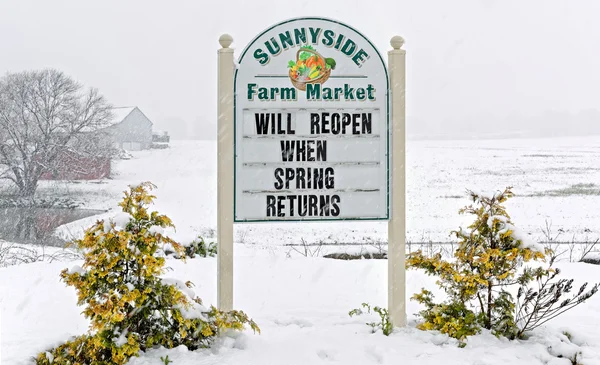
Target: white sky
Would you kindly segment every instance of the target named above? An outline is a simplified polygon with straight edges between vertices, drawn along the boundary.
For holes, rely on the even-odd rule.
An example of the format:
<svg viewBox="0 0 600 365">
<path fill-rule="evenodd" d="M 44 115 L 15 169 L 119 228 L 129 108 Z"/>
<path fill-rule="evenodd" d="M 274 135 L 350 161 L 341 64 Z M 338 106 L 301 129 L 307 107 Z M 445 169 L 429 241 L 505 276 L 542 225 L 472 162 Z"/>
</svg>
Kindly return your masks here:
<svg viewBox="0 0 600 365">
<path fill-rule="evenodd" d="M 422 120 L 449 121 L 488 115 L 501 118 L 517 113 L 534 116 L 549 110 L 577 113 L 583 110 L 600 108 L 600 0 L 505 0 L 501 1 L 481 0 L 367 0 L 288 1 L 270 0 L 122 1 L 112 0 L 82 1 L 0 0 L 0 73 L 36 68 L 52 67 L 60 69 L 84 83 L 99 88 L 114 105 L 137 105 L 156 123 L 175 116 L 184 119 L 194 131 L 211 130 L 216 114 L 216 55 L 219 34 L 228 33 L 234 37 L 234 46 L 239 52 L 260 31 L 284 19 L 301 16 L 323 16 L 337 19 L 354 27 L 370 38 L 383 54 L 389 49 L 389 39 L 397 34 L 406 38 L 407 62 L 407 114 Z"/>
</svg>

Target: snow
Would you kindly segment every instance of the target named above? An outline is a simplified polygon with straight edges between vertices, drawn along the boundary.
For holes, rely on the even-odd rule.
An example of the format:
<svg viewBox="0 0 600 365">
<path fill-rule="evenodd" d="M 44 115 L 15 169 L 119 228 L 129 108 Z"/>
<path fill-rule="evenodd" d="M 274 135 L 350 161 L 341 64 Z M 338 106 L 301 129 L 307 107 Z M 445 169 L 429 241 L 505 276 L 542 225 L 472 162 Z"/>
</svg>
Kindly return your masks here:
<svg viewBox="0 0 600 365">
<path fill-rule="evenodd" d="M 195 298 L 196 296 L 195 292 L 188 287 L 183 281 L 172 278 L 164 278 L 161 280 L 164 285 L 172 285 L 176 287 L 182 292 L 191 300 Z"/>
<path fill-rule="evenodd" d="M 152 226 L 148 231 L 149 233 L 154 234 L 159 234 L 163 235 L 165 231 L 164 230 L 162 227 L 156 226 Z"/>
<path fill-rule="evenodd" d="M 157 349 L 132 360 L 129 364 L 142 365 L 160 364 L 159 357 L 168 355 L 177 365 L 208 364 L 328 364 L 332 363 L 366 365 L 401 363 L 406 364 L 537 364 L 558 363 L 557 355 L 567 356 L 581 351 L 580 361 L 584 364 L 600 364 L 600 296 L 595 297 L 535 331 L 527 341 L 507 341 L 485 332 L 470 339 L 466 348 L 459 349 L 456 341 L 435 332 L 425 332 L 415 329 L 415 314 L 421 308 L 413 301 L 406 302 L 410 326 L 397 330 L 388 337 L 372 331 L 365 323 L 377 319 L 371 315 L 349 317 L 348 312 L 366 302 L 376 305 L 386 306 L 387 262 L 383 260 L 366 260 L 344 261 L 321 258 L 287 258 L 276 252 L 257 250 L 251 245 L 237 245 L 235 255 L 235 308 L 243 310 L 261 326 L 261 334 L 253 334 L 250 329 L 241 334 L 229 334 L 218 341 L 212 349 L 189 352 L 182 348 L 169 350 Z M 88 322 L 80 315 L 82 307 L 77 307 L 75 291 L 60 281 L 58 275 L 67 263 L 54 262 L 16 266 L 0 269 L 0 289 L 2 293 L 2 364 L 26 364 L 30 357 L 73 336 L 85 333 Z M 190 279 L 195 285 L 195 291 L 207 305 L 216 304 L 216 258 L 194 258 L 186 262 L 170 259 L 166 265 L 174 269 L 167 274 L 180 285 Z M 585 280 L 600 276 L 600 265 L 561 263 L 562 275 L 576 279 L 575 286 Z M 439 298 L 442 294 L 434 284 L 434 280 L 417 271 L 407 271 L 407 292 L 409 296 L 426 286 Z M 572 337 L 571 341 L 563 334 L 566 330 Z"/>
<path fill-rule="evenodd" d="M 112 124 L 117 124 L 123 121 L 135 108 L 136 107 L 116 107 L 112 109 L 112 112 L 114 117 L 112 121 Z"/>
<path fill-rule="evenodd" d="M 114 341 L 117 346 L 122 346 L 127 343 L 127 338 L 128 330 L 126 329 L 121 333 L 119 335 Z"/>
<path fill-rule="evenodd" d="M 207 312 L 207 309 L 195 302 L 191 302 L 188 307 L 181 305 L 177 305 L 176 308 L 180 311 L 183 318 L 191 320 L 196 319 L 201 319 L 206 321 L 207 319 L 204 313 Z"/>
<path fill-rule="evenodd" d="M 113 216 L 112 219 L 115 225 L 115 229 L 120 230 L 120 229 L 124 229 L 130 221 L 132 217 L 128 214 L 123 212 L 119 212 Z"/>
<path fill-rule="evenodd" d="M 75 265 L 70 269 L 68 270 L 68 274 L 73 274 L 75 273 L 80 274 L 80 275 L 85 273 L 84 269 L 80 266 L 79 265 Z"/>
<path fill-rule="evenodd" d="M 161 364 L 160 357 L 168 355 L 175 365 L 208 364 L 400 364 L 570 364 L 568 357 L 580 352 L 578 359 L 583 365 L 600 364 L 600 294 L 540 328 L 527 341 L 507 341 L 485 332 L 470 339 L 466 348 L 458 349 L 456 341 L 438 333 L 417 331 L 415 314 L 421 309 L 417 302 L 407 301 L 408 327 L 397 330 L 388 337 L 375 333 L 365 323 L 378 319 L 372 315 L 349 317 L 348 312 L 365 302 L 385 307 L 387 302 L 387 262 L 383 260 L 335 260 L 318 257 L 331 252 L 379 252 L 386 249 L 387 223 L 353 222 L 336 223 L 236 225 L 235 230 L 234 307 L 245 311 L 261 328 L 260 336 L 249 330 L 241 334 L 229 333 L 219 339 L 213 348 L 191 352 L 184 348 L 155 349 L 129 362 L 135 365 Z M 460 208 L 472 202 L 464 196 L 465 189 L 495 192 L 511 184 L 516 195 L 507 204 L 511 220 L 519 229 L 512 232 L 529 247 L 534 247 L 547 220 L 568 237 L 600 238 L 600 195 L 581 190 L 574 193 L 548 193 L 600 181 L 600 140 L 597 136 L 540 140 L 432 141 L 409 142 L 407 161 L 407 238 L 413 242 L 450 241 L 450 231 L 469 224 L 472 216 L 457 214 Z M 216 237 L 216 144 L 212 141 L 174 142 L 169 149 L 133 152 L 133 159 L 114 161 L 114 178 L 100 182 L 41 182 L 40 191 L 62 191 L 79 198 L 91 209 L 109 210 L 105 213 L 62 226 L 55 234 L 66 239 L 81 237 L 85 229 L 100 219 L 123 227 L 127 217 L 117 205 L 128 185 L 147 179 L 157 185 L 155 210 L 170 217 L 178 229 L 165 229 L 163 233 L 186 245 L 200 234 L 209 242 Z M 65 267 L 79 273 L 82 260 L 64 260 L 0 268 L 0 364 L 26 364 L 35 355 L 87 331 L 88 322 L 81 314 L 75 290 L 60 281 L 59 274 Z M 216 303 L 216 258 L 194 258 L 186 261 L 167 259 L 168 275 L 163 282 L 180 287 L 190 298 L 198 295 L 205 306 L 195 306 L 184 315 L 195 316 Z M 600 278 L 600 265 L 558 262 L 562 277 L 575 279 L 574 287 L 591 278 Z M 425 286 L 441 299 L 444 294 L 434 284 L 435 279 L 413 270 L 407 272 L 407 298 Z M 317 246 L 296 247 L 300 253 L 285 245 L 304 242 Z M 184 285 L 187 280 L 193 281 L 194 291 Z"/>
<path fill-rule="evenodd" d="M 536 251 L 541 253 L 545 253 L 545 247 L 542 245 L 536 242 L 519 229 L 516 227 L 512 226 L 510 228 L 513 232 L 512 236 L 516 239 L 521 241 L 521 248 L 528 248 L 533 251 Z"/>
</svg>

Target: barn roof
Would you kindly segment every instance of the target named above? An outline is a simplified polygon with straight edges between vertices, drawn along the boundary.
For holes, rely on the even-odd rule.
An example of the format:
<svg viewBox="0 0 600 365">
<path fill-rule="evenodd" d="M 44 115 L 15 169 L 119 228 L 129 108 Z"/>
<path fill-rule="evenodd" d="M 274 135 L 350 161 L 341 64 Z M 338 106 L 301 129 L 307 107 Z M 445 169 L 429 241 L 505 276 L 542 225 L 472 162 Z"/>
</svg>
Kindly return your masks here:
<svg viewBox="0 0 600 365">
<path fill-rule="evenodd" d="M 119 123 L 123 121 L 136 107 L 115 107 L 111 110 L 114 116 L 113 120 L 111 121 L 111 125 L 114 125 Z"/>
</svg>

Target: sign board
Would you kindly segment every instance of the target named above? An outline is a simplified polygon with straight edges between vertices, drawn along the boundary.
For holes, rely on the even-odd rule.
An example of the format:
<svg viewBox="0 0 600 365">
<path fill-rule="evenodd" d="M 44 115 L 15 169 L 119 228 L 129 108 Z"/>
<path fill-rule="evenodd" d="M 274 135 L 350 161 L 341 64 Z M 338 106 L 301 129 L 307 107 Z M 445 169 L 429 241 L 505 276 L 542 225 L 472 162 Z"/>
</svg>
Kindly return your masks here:
<svg viewBox="0 0 600 365">
<path fill-rule="evenodd" d="M 358 31 L 337 21 L 317 17 L 294 19 L 282 22 L 264 31 L 251 41 L 241 54 L 234 79 L 234 141 L 235 147 L 234 222 L 349 220 L 387 220 L 389 216 L 389 143 L 390 139 L 389 80 L 385 62 L 373 44 Z"/>
</svg>

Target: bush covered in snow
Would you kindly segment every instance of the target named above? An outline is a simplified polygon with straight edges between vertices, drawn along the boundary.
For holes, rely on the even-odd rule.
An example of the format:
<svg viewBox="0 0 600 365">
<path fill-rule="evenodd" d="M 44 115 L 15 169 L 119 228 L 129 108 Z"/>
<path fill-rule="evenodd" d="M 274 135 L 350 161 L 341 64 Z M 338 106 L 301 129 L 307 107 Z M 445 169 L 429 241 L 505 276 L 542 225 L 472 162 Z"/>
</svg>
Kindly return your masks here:
<svg viewBox="0 0 600 365">
<path fill-rule="evenodd" d="M 206 258 L 207 257 L 215 257 L 217 254 L 217 246 L 215 242 L 209 242 L 208 244 L 202 236 L 198 236 L 197 238 L 193 240 L 188 244 L 183 247 L 185 255 L 183 257 L 188 257 L 193 258 L 197 256 Z M 166 247 L 164 251 L 166 255 L 177 259 L 182 258 L 175 250 L 170 247 Z"/>
<path fill-rule="evenodd" d="M 186 253 L 181 245 L 160 233 L 163 228 L 174 226 L 169 218 L 147 210 L 154 198 L 149 192 L 154 186 L 148 182 L 130 188 L 120 205 L 125 215 L 112 220 L 99 221 L 86 231 L 83 239 L 74 241 L 75 245 L 86 253 L 83 266 L 61 272 L 61 277 L 68 285 L 76 288 L 78 295 L 78 304 L 84 306 L 83 314 L 91 321 L 89 334 L 78 337 L 50 351 L 38 354 L 37 364 L 125 364 L 129 358 L 155 346 L 170 348 L 184 345 L 191 350 L 208 346 L 219 332 L 226 329 L 242 330 L 248 325 L 255 331 L 259 330 L 256 324 L 241 311 L 222 312 L 213 307 L 207 309 L 190 288 L 192 284 L 163 278 L 165 259 L 158 254 L 164 246 L 169 244 L 183 259 Z"/>
<path fill-rule="evenodd" d="M 502 204 L 513 195 L 510 187 L 503 191 L 488 196 L 472 192 L 468 192 L 474 204 L 464 208 L 459 212 L 474 215 L 476 220 L 466 230 L 462 229 L 453 232 L 460 242 L 452 261 L 444 261 L 440 254 L 429 258 L 420 251 L 410 254 L 407 260 L 407 267 L 425 270 L 427 274 L 437 276 L 439 287 L 446 292 L 448 299 L 441 303 L 434 302 L 433 294 L 425 289 L 412 297 L 426 308 L 419 313 L 424 320 L 418 327 L 425 330 L 438 330 L 462 341 L 468 336 L 476 334 L 483 328 L 490 330 L 495 334 L 513 339 L 523 337 L 524 333 L 540 325 L 588 299 L 598 291 L 598 284 L 586 292 L 587 282 L 574 295 L 564 300 L 562 296 L 572 291 L 572 280 L 563 279 L 555 280 L 559 271 L 552 268 L 552 260 L 548 268 L 531 266 L 525 263 L 536 261 L 545 262 L 548 252 L 519 233 Z"/>
<path fill-rule="evenodd" d="M 393 325 L 390 320 L 389 314 L 387 309 L 376 306 L 375 305 L 372 309 L 370 304 L 366 303 L 362 303 L 362 308 L 358 308 L 354 309 L 349 312 L 349 316 L 351 317 L 364 314 L 365 313 L 363 309 L 366 309 L 366 313 L 369 314 L 372 312 L 376 313 L 379 317 L 379 322 L 371 322 L 367 323 L 372 329 L 372 333 L 374 333 L 381 329 L 384 335 L 389 336 L 393 331 Z"/>
<path fill-rule="evenodd" d="M 212 242 L 209 243 L 205 242 L 204 238 L 198 235 L 198 238 L 194 240 L 188 245 L 185 248 L 186 255 L 193 258 L 197 255 L 201 257 L 215 257 L 217 254 L 217 248 L 216 243 Z"/>
</svg>

